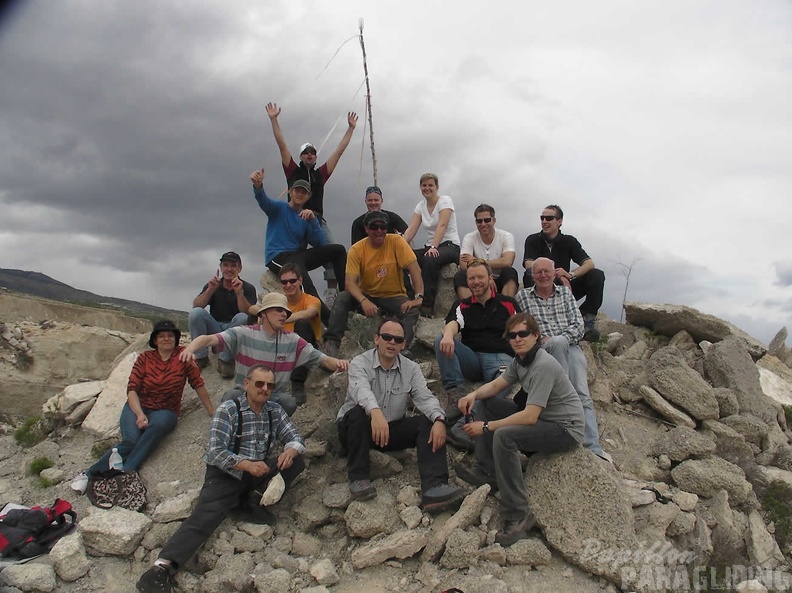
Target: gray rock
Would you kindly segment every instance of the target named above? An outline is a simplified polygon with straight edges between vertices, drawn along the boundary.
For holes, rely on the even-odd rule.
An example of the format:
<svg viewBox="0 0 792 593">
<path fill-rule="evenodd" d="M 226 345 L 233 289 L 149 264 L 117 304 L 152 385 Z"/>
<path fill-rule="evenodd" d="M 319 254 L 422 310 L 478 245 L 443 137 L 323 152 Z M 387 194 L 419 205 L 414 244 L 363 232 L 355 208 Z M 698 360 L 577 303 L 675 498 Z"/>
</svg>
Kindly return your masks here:
<svg viewBox="0 0 792 593">
<path fill-rule="evenodd" d="M 175 532 L 179 528 L 180 523 L 159 524 L 155 523 L 146 533 L 141 541 L 141 546 L 148 550 L 151 550 L 162 547 Z"/>
<path fill-rule="evenodd" d="M 65 476 L 65 472 L 62 469 L 54 467 L 43 469 L 40 473 L 39 472 L 40 477 L 53 483 L 59 483 L 63 481 Z"/>
<path fill-rule="evenodd" d="M 678 426 L 656 437 L 651 446 L 652 456 L 666 455 L 673 461 L 679 462 L 691 457 L 698 457 L 711 455 L 716 449 L 715 439 L 705 434 L 700 433 L 686 426 Z"/>
<path fill-rule="evenodd" d="M 716 441 L 716 454 L 720 457 L 738 466 L 745 472 L 746 476 L 752 476 L 758 471 L 753 451 L 742 435 L 719 421 L 707 420 L 702 423 L 702 430 L 712 433 Z"/>
<path fill-rule="evenodd" d="M 381 539 L 371 541 L 353 551 L 351 557 L 352 564 L 357 569 L 380 564 L 391 558 L 397 558 L 402 559 L 411 557 L 419 552 L 427 544 L 428 536 L 426 530 L 403 530 Z"/>
<path fill-rule="evenodd" d="M 645 342 L 640 340 L 631 345 L 621 356 L 623 358 L 629 360 L 641 360 L 645 357 L 647 353 L 649 348 Z"/>
<path fill-rule="evenodd" d="M 261 575 L 257 574 L 259 573 L 254 574 L 256 593 L 289 593 L 291 582 L 291 575 L 287 570 L 281 569 L 276 569 Z"/>
<path fill-rule="evenodd" d="M 733 390 L 738 400 L 741 414 L 751 414 L 766 422 L 777 422 L 777 411 L 772 401 L 763 393 L 760 382 L 758 369 L 747 351 L 734 339 L 727 339 L 712 346 L 705 355 L 704 366 L 707 376 L 715 387 L 725 387 Z"/>
<path fill-rule="evenodd" d="M 23 591 L 48 592 L 54 591 L 57 583 L 55 573 L 52 566 L 36 562 L 29 562 L 29 563 L 13 565 L 7 567 L 0 573 L 0 577 L 7 584 Z"/>
<path fill-rule="evenodd" d="M 783 405 L 792 405 L 792 368 L 788 365 L 792 364 L 792 354 L 790 354 L 790 359 L 784 362 L 773 356 L 767 355 L 757 362 L 757 366 L 760 377 L 760 385 L 764 394 L 777 403 Z M 779 423 L 786 428 L 781 421 L 786 419 L 782 417 L 779 417 Z"/>
<path fill-rule="evenodd" d="M 81 424 L 92 410 L 96 400 L 95 399 L 91 399 L 84 402 L 75 407 L 64 419 L 65 425 L 72 426 Z"/>
<path fill-rule="evenodd" d="M 664 541 L 666 536 L 666 531 L 668 527 L 680 513 L 679 507 L 673 503 L 663 504 L 656 502 L 653 504 L 634 509 L 635 530 L 639 540 L 650 542 Z"/>
<path fill-rule="evenodd" d="M 421 503 L 421 498 L 419 494 L 418 489 L 412 486 L 404 486 L 398 491 L 396 498 L 398 502 L 407 506 L 417 506 Z"/>
<path fill-rule="evenodd" d="M 767 593 L 768 590 L 761 581 L 755 579 L 739 582 L 735 587 L 735 591 L 742 593 Z"/>
<path fill-rule="evenodd" d="M 391 455 L 372 449 L 370 452 L 370 475 L 372 480 L 378 478 L 385 478 L 393 476 L 403 471 L 403 465 L 396 458 Z"/>
<path fill-rule="evenodd" d="M 333 562 L 329 559 L 325 558 L 313 564 L 310 568 L 309 572 L 316 580 L 321 585 L 333 585 L 339 582 L 340 578 Z"/>
<path fill-rule="evenodd" d="M 683 330 L 676 333 L 670 340 L 668 345 L 676 347 L 683 352 L 695 352 L 699 350 L 697 343 L 687 331 Z"/>
<path fill-rule="evenodd" d="M 411 506 L 404 509 L 399 513 L 400 517 L 407 527 L 409 529 L 414 529 L 420 524 L 423 517 L 423 514 L 420 508 L 416 506 Z"/>
<path fill-rule="evenodd" d="M 480 516 L 491 486 L 484 484 L 465 497 L 464 501 L 457 512 L 432 534 L 421 556 L 422 562 L 435 561 L 439 558 L 450 535 L 456 529 L 465 529 L 475 523 Z"/>
<path fill-rule="evenodd" d="M 479 544 L 479 536 L 474 533 L 470 533 L 461 529 L 455 529 L 449 536 L 445 546 L 445 550 L 440 560 L 440 565 L 448 569 L 453 569 L 466 568 L 477 563 Z"/>
<path fill-rule="evenodd" d="M 668 526 L 666 530 L 666 535 L 670 537 L 677 537 L 691 532 L 694 530 L 696 522 L 696 516 L 694 513 L 686 512 L 679 512 L 674 518 Z"/>
<path fill-rule="evenodd" d="M 60 579 L 69 582 L 77 580 L 84 576 L 88 571 L 91 565 L 85 553 L 81 533 L 77 531 L 57 541 L 55 545 L 50 552 L 49 556 L 53 563 L 53 568 Z"/>
<path fill-rule="evenodd" d="M 247 591 L 253 586 L 254 580 L 253 575 L 255 564 L 251 553 L 225 554 L 219 558 L 214 568 L 205 574 L 203 584 L 203 591 Z"/>
<path fill-rule="evenodd" d="M 614 469 L 585 449 L 579 448 L 567 453 L 550 455 L 536 454 L 530 458 L 526 471 L 526 483 L 530 506 L 544 532 L 547 542 L 567 559 L 587 571 L 620 582 L 621 578 L 620 566 L 612 560 L 614 556 L 635 549 L 637 545 L 631 504 Z"/>
<path fill-rule="evenodd" d="M 739 413 L 739 405 L 737 397 L 733 390 L 723 387 L 718 387 L 713 389 L 713 394 L 718 402 L 720 417 L 723 418 Z"/>
<path fill-rule="evenodd" d="M 390 533 L 394 531 L 399 522 L 399 516 L 393 498 L 387 496 L 381 491 L 378 497 L 369 501 L 352 501 L 346 510 L 344 517 L 349 534 L 355 537 L 370 538 L 381 533 Z"/>
<path fill-rule="evenodd" d="M 309 529 L 318 527 L 329 522 L 331 517 L 331 511 L 315 496 L 308 496 L 301 501 L 293 511 L 300 525 L 304 529 Z"/>
<path fill-rule="evenodd" d="M 672 494 L 672 501 L 684 512 L 692 512 L 695 508 L 700 498 L 695 494 L 681 490 L 678 490 Z"/>
<path fill-rule="evenodd" d="M 748 529 L 745 535 L 746 546 L 749 558 L 754 566 L 766 568 L 776 568 L 785 563 L 784 557 L 778 545 L 773 537 L 768 531 L 763 519 L 758 511 L 752 511 L 748 516 Z"/>
<path fill-rule="evenodd" d="M 671 470 L 673 480 L 680 489 L 706 497 L 713 497 L 719 490 L 726 490 L 736 505 L 754 507 L 757 503 L 751 484 L 746 481 L 744 472 L 737 466 L 718 457 L 712 457 L 701 460 L 687 460 Z"/>
<path fill-rule="evenodd" d="M 698 420 L 711 419 L 718 419 L 719 413 L 717 401 L 712 393 L 712 387 L 706 383 L 701 376 L 688 366 L 683 357 L 681 351 L 674 347 L 666 347 L 656 351 L 650 358 L 648 364 L 648 375 L 651 386 L 667 400 L 685 411 Z"/>
<path fill-rule="evenodd" d="M 192 489 L 175 497 L 164 501 L 157 506 L 151 516 L 153 521 L 159 523 L 166 523 L 174 521 L 181 521 L 189 516 L 200 494 L 200 489 Z"/>
<path fill-rule="evenodd" d="M 96 398 L 104 389 L 106 385 L 106 381 L 90 381 L 78 383 L 65 387 L 58 399 L 58 406 L 59 410 L 62 414 L 67 416 L 75 410 L 79 406 L 87 402 L 93 402 Z"/>
<path fill-rule="evenodd" d="M 271 526 L 244 522 L 237 523 L 237 528 L 241 531 L 249 535 L 265 541 L 273 537 L 273 530 Z"/>
<path fill-rule="evenodd" d="M 82 519 L 79 524 L 85 546 L 96 556 L 105 556 L 109 555 L 124 556 L 131 555 L 153 523 L 146 515 L 118 507 L 108 510 L 94 510 L 89 516 Z"/>
<path fill-rule="evenodd" d="M 322 495 L 322 500 L 324 505 L 330 508 L 346 509 L 352 499 L 350 493 L 348 483 L 336 483 L 325 488 Z"/>
<path fill-rule="evenodd" d="M 507 565 L 507 554 L 505 549 L 498 544 L 494 544 L 486 547 L 479 550 L 479 559 L 482 560 L 492 562 L 501 566 Z"/>
<path fill-rule="evenodd" d="M 678 426 L 686 426 L 692 429 L 696 427 L 696 423 L 689 415 L 675 407 L 662 397 L 657 391 L 646 385 L 641 385 L 639 391 L 645 403 L 668 421 Z"/>
<path fill-rule="evenodd" d="M 291 554 L 300 557 L 316 556 L 321 552 L 322 546 L 321 541 L 317 538 L 310 535 L 299 532 L 295 532 L 292 543 Z"/>
<path fill-rule="evenodd" d="M 81 425 L 82 429 L 101 438 L 110 438 L 119 434 L 118 418 L 123 407 L 127 400 L 127 383 L 135 360 L 137 356 L 137 352 L 129 352 L 115 367 L 108 378 L 105 386 L 92 409 Z"/>
<path fill-rule="evenodd" d="M 785 352 L 785 345 L 788 334 L 786 327 L 782 327 L 772 339 L 768 347 L 768 354 L 781 358 L 779 355 L 783 355 Z"/>
<path fill-rule="evenodd" d="M 307 458 L 319 458 L 326 455 L 328 445 L 326 441 L 307 438 L 305 443 L 306 449 L 304 455 Z"/>
<path fill-rule="evenodd" d="M 267 545 L 266 540 L 256 537 L 239 530 L 235 530 L 232 535 L 230 541 L 233 551 L 237 553 L 246 552 L 254 553 L 263 550 Z"/>
<path fill-rule="evenodd" d="M 755 445 L 761 447 L 764 440 L 768 435 L 768 426 L 761 420 L 749 414 L 739 414 L 721 418 L 720 422 L 730 427 L 743 436 L 746 441 Z"/>
<path fill-rule="evenodd" d="M 328 589 L 324 586 L 320 585 L 321 586 L 316 586 L 304 588 L 299 589 L 299 593 L 330 593 Z"/>
<path fill-rule="evenodd" d="M 517 541 L 506 549 L 507 563 L 510 565 L 516 565 L 539 566 L 549 564 L 552 558 L 552 554 L 542 541 L 536 538 L 530 538 Z"/>
</svg>

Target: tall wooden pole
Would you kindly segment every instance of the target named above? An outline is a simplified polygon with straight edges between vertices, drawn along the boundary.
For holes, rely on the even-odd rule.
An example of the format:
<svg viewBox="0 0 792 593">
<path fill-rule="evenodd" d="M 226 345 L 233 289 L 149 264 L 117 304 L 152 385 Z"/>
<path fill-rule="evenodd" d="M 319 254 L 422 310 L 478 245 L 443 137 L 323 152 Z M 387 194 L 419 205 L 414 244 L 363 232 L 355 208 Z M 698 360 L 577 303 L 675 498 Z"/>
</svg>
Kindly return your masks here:
<svg viewBox="0 0 792 593">
<path fill-rule="evenodd" d="M 372 157 L 374 185 L 378 185 L 378 180 L 377 163 L 375 151 L 373 124 L 371 105 L 371 95 L 368 70 L 367 65 L 366 52 L 363 35 L 363 30 L 364 20 L 361 16 L 359 19 L 360 43 L 363 56 L 363 61 L 366 89 L 366 94 L 368 117 L 370 136 L 370 142 Z"/>
</svg>

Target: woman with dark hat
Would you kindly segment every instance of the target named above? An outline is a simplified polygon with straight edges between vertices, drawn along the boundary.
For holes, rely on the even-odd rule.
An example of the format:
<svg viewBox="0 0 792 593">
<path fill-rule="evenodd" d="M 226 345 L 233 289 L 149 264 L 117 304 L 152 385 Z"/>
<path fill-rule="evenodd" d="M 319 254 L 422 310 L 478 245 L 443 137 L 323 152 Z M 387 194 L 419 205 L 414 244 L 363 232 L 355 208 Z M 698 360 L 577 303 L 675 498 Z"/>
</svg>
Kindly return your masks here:
<svg viewBox="0 0 792 593">
<path fill-rule="evenodd" d="M 187 380 L 196 392 L 211 417 L 215 411 L 197 366 L 193 360 L 186 363 L 179 360 L 179 353 L 185 349 L 179 343 L 181 332 L 171 320 L 162 320 L 155 324 L 150 336 L 149 345 L 152 349 L 141 353 L 134 363 L 127 386 L 127 401 L 122 410 L 120 418 L 121 441 L 116 448 L 123 461 L 123 470 L 136 471 L 167 434 L 175 428 L 180 410 L 183 390 Z M 108 451 L 92 466 L 78 475 L 70 484 L 73 490 L 84 494 L 88 481 L 88 476 L 106 472 L 110 467 L 110 458 L 112 451 Z"/>
</svg>

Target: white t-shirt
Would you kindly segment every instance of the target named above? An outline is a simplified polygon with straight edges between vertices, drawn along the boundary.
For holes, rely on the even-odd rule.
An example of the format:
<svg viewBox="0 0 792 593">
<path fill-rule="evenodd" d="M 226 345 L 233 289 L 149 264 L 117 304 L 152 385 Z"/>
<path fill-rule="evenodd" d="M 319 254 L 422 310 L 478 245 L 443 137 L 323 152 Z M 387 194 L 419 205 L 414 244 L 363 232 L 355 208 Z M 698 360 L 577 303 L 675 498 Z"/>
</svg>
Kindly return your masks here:
<svg viewBox="0 0 792 593">
<path fill-rule="evenodd" d="M 514 235 L 504 230 L 495 228 L 492 242 L 489 246 L 484 243 L 478 231 L 474 231 L 465 235 L 461 247 L 460 254 L 470 254 L 477 258 L 487 260 L 491 260 L 500 258 L 504 252 L 515 252 Z M 498 277 L 500 273 L 500 269 L 492 270 L 494 277 Z"/>
<path fill-rule="evenodd" d="M 428 246 L 432 244 L 434 237 L 435 231 L 439 223 L 439 215 L 442 210 L 447 209 L 451 210 L 451 216 L 449 221 L 441 243 L 447 241 L 452 241 L 456 246 L 460 244 L 454 206 L 450 196 L 441 195 L 436 205 L 433 212 L 429 214 L 427 203 L 425 199 L 420 200 L 414 209 L 414 213 L 421 215 L 421 224 L 427 233 L 427 241 L 425 245 Z"/>
</svg>

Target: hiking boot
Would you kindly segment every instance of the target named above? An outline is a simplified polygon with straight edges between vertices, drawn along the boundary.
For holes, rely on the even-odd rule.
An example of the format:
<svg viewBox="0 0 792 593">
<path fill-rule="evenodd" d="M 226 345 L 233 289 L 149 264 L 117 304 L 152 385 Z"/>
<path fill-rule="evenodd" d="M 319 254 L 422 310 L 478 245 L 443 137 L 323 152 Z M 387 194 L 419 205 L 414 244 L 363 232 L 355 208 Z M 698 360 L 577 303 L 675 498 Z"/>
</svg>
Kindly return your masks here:
<svg viewBox="0 0 792 593">
<path fill-rule="evenodd" d="M 458 463 L 453 467 L 458 478 L 471 485 L 477 488 L 485 484 L 489 484 L 491 488 L 491 493 L 497 492 L 498 488 L 497 481 L 494 475 L 490 474 L 484 467 L 477 463 L 471 466 L 466 464 Z"/>
<path fill-rule="evenodd" d="M 448 403 L 445 412 L 447 425 L 452 425 L 462 417 L 462 413 L 459 409 L 457 404 L 467 393 L 464 384 L 447 389 L 446 394 Z"/>
<path fill-rule="evenodd" d="M 340 344 L 332 340 L 325 340 L 322 350 L 324 354 L 330 357 L 334 358 L 338 358 L 340 348 Z"/>
<path fill-rule="evenodd" d="M 306 403 L 306 399 L 305 384 L 303 381 L 291 381 L 291 390 L 292 396 L 296 401 L 298 406 L 302 405 Z"/>
<path fill-rule="evenodd" d="M 85 471 L 81 471 L 72 481 L 70 486 L 72 490 L 80 494 L 84 494 L 87 488 L 89 479 L 87 474 Z"/>
<path fill-rule="evenodd" d="M 528 515 L 521 520 L 511 521 L 504 521 L 503 529 L 498 532 L 495 537 L 495 542 L 506 548 L 519 540 L 528 538 L 528 533 L 535 525 L 536 521 L 534 515 L 529 511 Z"/>
<path fill-rule="evenodd" d="M 227 362 L 219 358 L 217 360 L 217 370 L 220 375 L 225 378 L 229 379 L 234 377 L 235 373 L 235 361 Z"/>
<path fill-rule="evenodd" d="M 461 428 L 459 424 L 454 424 L 446 433 L 446 444 L 450 445 L 460 451 L 467 452 L 473 452 L 475 449 L 475 444 L 472 438 L 467 435 Z"/>
<path fill-rule="evenodd" d="M 195 362 L 199 369 L 202 370 L 208 366 L 210 361 L 208 356 L 204 357 L 195 359 Z"/>
<path fill-rule="evenodd" d="M 584 332 L 583 340 L 591 342 L 598 342 L 600 338 L 600 332 L 596 329 L 595 325 L 596 321 L 596 315 L 589 313 L 584 315 Z"/>
<path fill-rule="evenodd" d="M 277 524 L 277 518 L 275 514 L 267 508 L 254 503 L 247 503 L 241 505 L 235 509 L 234 514 L 236 518 L 242 521 L 259 525 L 268 525 L 273 526 Z"/>
<path fill-rule="evenodd" d="M 172 572 L 168 568 L 155 565 L 148 569 L 138 580 L 136 586 L 137 590 L 142 593 L 172 593 L 174 585 Z"/>
<path fill-rule="evenodd" d="M 360 501 L 369 500 L 376 497 L 377 493 L 376 489 L 373 485 L 370 480 L 366 479 L 366 480 L 349 481 L 349 488 L 352 499 Z"/>
<path fill-rule="evenodd" d="M 420 307 L 419 313 L 421 317 L 429 318 L 433 318 L 434 314 L 433 307 L 434 306 L 422 305 Z"/>
<path fill-rule="evenodd" d="M 446 510 L 459 508 L 465 496 L 465 490 L 448 484 L 442 484 L 429 489 L 422 494 L 422 502 L 421 506 L 423 511 L 433 514 L 437 514 Z"/>
</svg>

